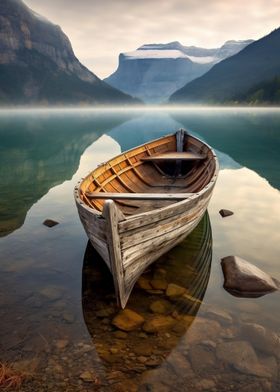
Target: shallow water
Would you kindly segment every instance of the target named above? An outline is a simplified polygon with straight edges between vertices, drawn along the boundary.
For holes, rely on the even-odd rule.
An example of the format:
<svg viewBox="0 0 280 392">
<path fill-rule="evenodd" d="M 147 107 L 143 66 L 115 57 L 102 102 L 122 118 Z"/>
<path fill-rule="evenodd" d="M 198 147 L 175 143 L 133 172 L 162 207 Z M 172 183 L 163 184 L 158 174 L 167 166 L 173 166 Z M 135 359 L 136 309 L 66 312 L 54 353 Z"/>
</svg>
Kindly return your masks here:
<svg viewBox="0 0 280 392">
<path fill-rule="evenodd" d="M 220 258 L 232 254 L 243 257 L 279 279 L 280 176 L 279 171 L 280 136 L 280 112 L 275 110 L 216 110 L 148 111 L 24 111 L 0 113 L 0 271 L 0 312 L 1 320 L 0 333 L 1 361 L 16 365 L 16 374 L 29 373 L 19 390 L 74 391 L 78 390 L 131 391 L 279 391 L 279 358 L 272 332 L 280 333 L 279 310 L 279 292 L 256 299 L 235 298 L 224 290 Z M 216 150 L 221 168 L 217 185 L 208 210 L 210 219 L 206 215 L 196 230 L 187 240 L 164 256 L 143 275 L 148 283 L 159 273 L 166 283 L 174 283 L 187 288 L 189 296 L 187 300 L 173 301 L 166 297 L 164 290 L 152 291 L 135 287 L 127 307 L 142 315 L 147 322 L 154 316 L 152 304 L 160 300 L 166 307 L 160 321 L 169 325 L 158 333 L 148 333 L 140 329 L 121 335 L 111 322 L 118 311 L 115 305 L 111 280 L 100 258 L 88 244 L 74 205 L 73 188 L 76 182 L 98 164 L 127 149 L 182 127 L 203 139 Z M 262 344 L 248 332 L 248 322 L 266 327 L 266 338 Z M 234 211 L 234 216 L 222 219 L 218 213 L 222 207 Z M 48 217 L 60 223 L 51 229 L 41 225 Z"/>
</svg>

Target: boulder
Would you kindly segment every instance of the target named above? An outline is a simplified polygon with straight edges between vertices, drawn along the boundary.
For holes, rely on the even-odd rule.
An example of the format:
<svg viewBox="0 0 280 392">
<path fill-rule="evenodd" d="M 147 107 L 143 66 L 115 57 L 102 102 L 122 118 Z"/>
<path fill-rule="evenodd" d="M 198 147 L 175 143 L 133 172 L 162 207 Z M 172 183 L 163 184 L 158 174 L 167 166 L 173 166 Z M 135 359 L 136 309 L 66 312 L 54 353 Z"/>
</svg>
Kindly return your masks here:
<svg viewBox="0 0 280 392">
<path fill-rule="evenodd" d="M 129 309 L 125 309 L 121 311 L 115 316 L 115 317 L 112 322 L 112 324 L 121 330 L 129 332 L 139 328 L 144 322 L 145 321 L 143 317 L 137 313 Z"/>
<path fill-rule="evenodd" d="M 243 259 L 235 256 L 228 256 L 223 258 L 221 263 L 224 276 L 224 288 L 234 296 L 256 298 L 280 289 L 280 282 L 275 279 L 254 265 Z"/>
</svg>

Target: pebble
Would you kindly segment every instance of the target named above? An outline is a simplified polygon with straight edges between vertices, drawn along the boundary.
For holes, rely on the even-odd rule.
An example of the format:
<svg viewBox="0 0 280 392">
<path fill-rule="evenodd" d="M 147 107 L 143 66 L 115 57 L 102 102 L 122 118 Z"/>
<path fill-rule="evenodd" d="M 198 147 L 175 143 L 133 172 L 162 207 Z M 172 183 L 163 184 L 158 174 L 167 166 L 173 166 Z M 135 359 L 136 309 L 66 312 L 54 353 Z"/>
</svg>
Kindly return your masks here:
<svg viewBox="0 0 280 392">
<path fill-rule="evenodd" d="M 50 228 L 51 228 L 59 224 L 60 223 L 51 219 L 47 219 L 43 222 L 43 226 L 44 225 Z"/>
<path fill-rule="evenodd" d="M 219 212 L 219 213 L 223 218 L 226 217 L 230 216 L 234 214 L 232 211 L 225 209 L 221 209 Z"/>
<path fill-rule="evenodd" d="M 131 310 L 126 308 L 118 313 L 116 317 L 113 319 L 112 324 L 121 330 L 129 332 L 139 328 L 144 322 L 145 321 L 143 317 L 137 313 Z"/>
<path fill-rule="evenodd" d="M 75 321 L 75 317 L 72 313 L 68 312 L 63 312 L 63 316 L 62 314 L 64 320 L 69 323 L 73 323 Z"/>
<path fill-rule="evenodd" d="M 185 288 L 173 283 L 169 283 L 167 288 L 166 290 L 166 294 L 167 296 L 172 298 L 173 297 L 179 297 L 186 293 L 186 288 Z"/>
</svg>

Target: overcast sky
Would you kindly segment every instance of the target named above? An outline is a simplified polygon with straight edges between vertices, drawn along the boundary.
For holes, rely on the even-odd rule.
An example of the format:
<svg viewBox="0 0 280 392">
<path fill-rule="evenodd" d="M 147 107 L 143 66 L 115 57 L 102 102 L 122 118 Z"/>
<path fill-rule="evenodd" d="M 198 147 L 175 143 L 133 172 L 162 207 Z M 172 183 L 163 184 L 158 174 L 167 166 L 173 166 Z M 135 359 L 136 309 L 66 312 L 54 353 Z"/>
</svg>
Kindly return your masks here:
<svg viewBox="0 0 280 392">
<path fill-rule="evenodd" d="M 256 39 L 260 38 L 279 26 L 280 8 L 280 0 L 120 0 L 24 0 L 27 5 L 35 11 L 43 15 L 53 22 L 60 25 L 63 30 L 69 37 L 76 55 L 80 61 L 101 78 L 105 77 L 112 73 L 117 67 L 119 53 L 133 50 L 145 43 L 165 43 L 173 41 L 179 41 L 185 45 L 194 45 L 204 47 L 219 47 L 228 39 Z"/>
</svg>

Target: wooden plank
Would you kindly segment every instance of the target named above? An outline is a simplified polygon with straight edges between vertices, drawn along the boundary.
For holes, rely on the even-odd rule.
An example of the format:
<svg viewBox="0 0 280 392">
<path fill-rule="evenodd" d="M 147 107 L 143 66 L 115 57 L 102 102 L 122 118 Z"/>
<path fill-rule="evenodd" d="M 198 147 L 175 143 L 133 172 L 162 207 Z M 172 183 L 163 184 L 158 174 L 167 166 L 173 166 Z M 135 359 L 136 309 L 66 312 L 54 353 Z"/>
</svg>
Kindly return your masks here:
<svg viewBox="0 0 280 392">
<path fill-rule="evenodd" d="M 140 226 L 148 225 L 153 222 L 158 222 L 158 221 L 169 217 L 175 215 L 177 215 L 186 211 L 186 208 L 190 208 L 194 205 L 199 202 L 208 203 L 206 199 L 210 199 L 214 184 L 213 182 L 209 187 L 206 192 L 193 198 L 189 200 L 187 199 L 178 203 L 174 203 L 166 207 L 161 208 L 157 210 L 150 211 L 137 215 L 130 217 L 124 222 L 120 222 L 119 227 L 120 232 L 131 230 Z"/>
<path fill-rule="evenodd" d="M 189 151 L 187 152 L 169 152 L 161 154 L 157 154 L 146 157 L 141 158 L 141 161 L 174 161 L 178 160 L 187 161 L 199 160 L 203 160 L 207 158 L 207 156 L 196 153 L 196 152 Z"/>
<path fill-rule="evenodd" d="M 123 218 L 123 215 L 112 200 L 107 200 L 104 205 L 103 211 L 102 215 L 103 215 L 106 221 L 107 227 L 107 242 L 109 251 L 110 259 L 111 270 L 113 277 L 116 295 L 118 304 L 124 309 L 126 303 L 125 301 L 124 280 L 124 273 L 121 254 L 120 239 L 118 231 L 118 224 L 119 220 Z"/>
<path fill-rule="evenodd" d="M 156 193 L 119 193 L 99 192 L 86 192 L 86 196 L 89 198 L 94 199 L 115 199 L 142 200 L 183 200 L 188 198 L 194 194 L 192 193 Z"/>
</svg>

